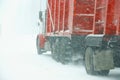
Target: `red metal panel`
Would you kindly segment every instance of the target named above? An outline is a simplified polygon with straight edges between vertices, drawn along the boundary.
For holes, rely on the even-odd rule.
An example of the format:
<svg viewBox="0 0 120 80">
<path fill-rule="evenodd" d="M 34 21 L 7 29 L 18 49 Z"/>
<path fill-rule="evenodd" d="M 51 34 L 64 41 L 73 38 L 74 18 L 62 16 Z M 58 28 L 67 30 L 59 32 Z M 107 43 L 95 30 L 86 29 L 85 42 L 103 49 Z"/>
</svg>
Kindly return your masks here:
<svg viewBox="0 0 120 80">
<path fill-rule="evenodd" d="M 107 12 L 107 8 L 108 0 L 97 0 L 96 3 L 96 10 L 95 19 L 95 23 L 93 24 L 95 24 L 94 28 L 95 26 L 94 30 L 94 34 L 104 34 L 105 29 L 104 31 L 106 24 L 106 17 L 107 13 L 105 12 Z"/>
<path fill-rule="evenodd" d="M 64 10 L 64 0 L 61 0 L 60 3 L 60 16 L 59 20 L 60 18 L 59 23 L 59 28 L 60 26 L 59 30 L 62 31 L 63 31 L 63 25 L 64 21 L 63 23 Z"/>
<path fill-rule="evenodd" d="M 53 0 L 48 0 L 49 6 L 49 8 L 47 8 L 47 20 L 46 18 L 47 22 L 46 29 L 46 33 L 51 33 L 52 31 L 52 25 L 50 17 L 51 15 L 50 16 L 51 12 L 50 9 L 51 11 L 51 7 L 52 3 L 50 2 Z"/>
<path fill-rule="evenodd" d="M 54 7 L 55 3 L 55 0 L 52 0 L 51 3 L 51 10 L 50 8 L 51 12 L 51 19 L 52 17 L 51 21 L 52 25 L 52 30 L 50 31 L 54 31 L 54 28 L 55 24 L 54 22 L 55 18 L 54 20 L 55 16 L 54 17 L 55 13 L 55 10 L 54 12 L 55 6 Z"/>
<path fill-rule="evenodd" d="M 51 33 L 55 32 L 56 33 L 61 32 L 59 31 L 63 32 L 67 30 L 69 30 L 68 25 L 68 20 L 70 12 L 69 13 L 70 6 L 69 8 L 70 4 L 70 0 L 48 0 L 47 16 L 47 26 L 46 24 L 47 31 L 46 29 L 47 32 L 45 33 Z"/>
<path fill-rule="evenodd" d="M 54 2 L 53 9 L 54 7 L 53 14 L 54 12 L 53 16 L 54 14 L 53 20 L 54 28 L 54 32 L 56 30 L 55 25 L 56 27 L 56 22 L 55 24 L 56 20 L 56 9 L 57 11 L 56 6 L 56 1 L 58 0 L 54 0 Z"/>
<path fill-rule="evenodd" d="M 69 8 L 68 21 L 68 25 L 69 33 L 73 34 L 72 33 L 73 29 L 73 21 L 74 15 L 73 17 L 74 11 L 74 0 L 69 0 Z"/>
<path fill-rule="evenodd" d="M 107 17 L 107 21 L 105 30 L 105 34 L 111 35 L 116 34 L 116 27 L 114 23 L 113 24 L 115 13 L 114 14 L 115 8 L 115 0 L 110 0 L 108 1 L 109 5 L 108 3 Z"/>
<path fill-rule="evenodd" d="M 65 32 L 69 32 L 71 34 L 81 35 L 94 34 L 107 34 L 109 35 L 120 34 L 120 4 L 119 6 L 120 0 L 48 0 L 48 4 L 47 17 L 47 23 L 46 28 L 47 26 L 47 33 L 51 33 L 55 32 L 56 33 L 63 32 L 63 35 Z"/>
<path fill-rule="evenodd" d="M 55 32 L 58 31 L 59 31 L 59 6 L 60 8 L 59 3 L 60 0 L 56 0 L 56 4 L 55 17 Z M 54 1 L 55 0 L 53 0 L 53 1 Z"/>
<path fill-rule="evenodd" d="M 116 34 L 119 35 L 120 35 L 120 0 L 115 0 L 115 6 L 114 17 L 114 21 L 113 22 L 116 28 Z"/>
<path fill-rule="evenodd" d="M 74 11 L 73 26 L 73 33 L 77 34 L 80 33 L 78 34 L 83 34 L 84 32 L 84 34 L 88 33 L 92 33 L 93 31 L 92 32 L 93 27 L 94 13 L 95 0 L 74 0 Z"/>
<path fill-rule="evenodd" d="M 64 25 L 64 29 L 65 31 L 68 30 L 68 23 L 69 11 L 69 0 L 65 0 L 65 14 Z"/>
<path fill-rule="evenodd" d="M 119 2 L 120 4 L 120 0 L 97 0 L 97 5 L 96 12 L 95 21 L 96 22 L 95 25 L 96 30 L 95 28 L 95 34 L 101 34 L 112 35 L 116 35 L 117 34 L 118 36 L 119 32 L 119 18 L 120 14 L 119 16 L 120 10 L 119 12 L 120 8 L 119 10 L 120 7 Z"/>
</svg>

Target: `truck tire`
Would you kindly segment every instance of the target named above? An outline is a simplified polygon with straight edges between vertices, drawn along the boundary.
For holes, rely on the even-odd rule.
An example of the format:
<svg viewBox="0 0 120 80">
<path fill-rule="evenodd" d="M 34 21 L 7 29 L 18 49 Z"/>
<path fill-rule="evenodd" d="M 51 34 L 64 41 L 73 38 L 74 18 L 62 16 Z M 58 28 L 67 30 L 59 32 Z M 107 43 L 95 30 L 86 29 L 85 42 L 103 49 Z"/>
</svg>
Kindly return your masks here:
<svg viewBox="0 0 120 80">
<path fill-rule="evenodd" d="M 85 52 L 85 64 L 86 72 L 89 74 L 94 74 L 93 61 L 93 53 L 94 53 L 92 48 L 90 47 L 88 47 Z"/>
<path fill-rule="evenodd" d="M 86 72 L 91 75 L 100 75 L 104 76 L 108 75 L 109 71 L 110 70 L 106 70 L 96 71 L 94 70 L 93 59 L 94 52 L 95 50 L 94 51 L 92 47 L 88 47 L 85 52 L 85 64 Z"/>
<path fill-rule="evenodd" d="M 38 37 L 37 36 L 36 41 L 37 52 L 39 55 L 43 53 L 43 52 L 39 45 L 40 43 L 40 41 Z"/>
<path fill-rule="evenodd" d="M 52 44 L 52 49 L 51 50 L 52 54 L 52 58 L 58 62 L 60 61 L 59 58 L 59 53 L 60 51 L 59 50 L 60 46 L 59 39 L 57 39 L 56 38 L 55 43 Z"/>
<path fill-rule="evenodd" d="M 73 52 L 73 50 L 71 46 L 71 43 L 69 38 L 62 38 L 60 42 L 60 49 L 59 47 L 60 51 L 60 56 L 59 54 L 60 62 L 63 64 L 67 64 L 71 61 L 71 57 Z"/>
<path fill-rule="evenodd" d="M 97 75 L 106 76 L 109 74 L 109 70 L 100 70 L 102 71 L 99 71 L 98 70 Z"/>
</svg>

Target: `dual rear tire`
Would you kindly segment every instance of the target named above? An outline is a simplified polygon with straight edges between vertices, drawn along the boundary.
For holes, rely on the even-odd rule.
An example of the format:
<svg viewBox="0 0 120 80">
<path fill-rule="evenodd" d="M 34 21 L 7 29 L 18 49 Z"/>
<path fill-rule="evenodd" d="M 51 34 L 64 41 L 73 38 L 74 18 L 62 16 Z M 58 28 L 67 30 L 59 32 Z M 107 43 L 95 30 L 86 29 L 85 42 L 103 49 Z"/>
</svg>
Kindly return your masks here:
<svg viewBox="0 0 120 80">
<path fill-rule="evenodd" d="M 71 56 L 73 52 L 72 48 L 70 43 L 71 43 L 69 38 L 61 38 L 63 39 L 57 38 L 55 41 L 54 45 L 53 43 L 52 51 L 52 55 L 53 59 L 55 59 L 57 61 L 63 63 L 61 64 L 66 64 L 70 62 L 71 60 Z"/>
</svg>

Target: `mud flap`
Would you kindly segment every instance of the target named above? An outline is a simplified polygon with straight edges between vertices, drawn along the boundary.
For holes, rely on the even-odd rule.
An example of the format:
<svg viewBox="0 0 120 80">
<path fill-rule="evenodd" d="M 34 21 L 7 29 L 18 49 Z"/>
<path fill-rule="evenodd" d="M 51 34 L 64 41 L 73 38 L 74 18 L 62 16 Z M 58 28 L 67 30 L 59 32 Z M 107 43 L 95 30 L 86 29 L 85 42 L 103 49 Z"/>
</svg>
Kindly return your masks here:
<svg viewBox="0 0 120 80">
<path fill-rule="evenodd" d="M 113 51 L 111 50 L 103 50 L 99 51 L 101 50 L 97 50 L 96 49 L 95 54 L 93 57 L 94 70 L 97 71 L 105 70 L 109 70 L 114 68 L 113 55 Z"/>
</svg>

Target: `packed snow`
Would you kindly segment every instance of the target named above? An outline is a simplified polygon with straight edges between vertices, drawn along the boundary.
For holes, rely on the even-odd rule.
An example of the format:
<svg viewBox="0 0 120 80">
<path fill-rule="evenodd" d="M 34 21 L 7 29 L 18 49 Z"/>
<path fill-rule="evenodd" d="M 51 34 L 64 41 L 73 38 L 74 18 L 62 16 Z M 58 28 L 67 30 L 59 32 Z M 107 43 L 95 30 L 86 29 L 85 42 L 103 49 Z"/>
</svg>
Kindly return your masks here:
<svg viewBox="0 0 120 80">
<path fill-rule="evenodd" d="M 2 8 L 0 4 L 0 8 L 0 53 L 0 80 L 120 80 L 120 69 L 118 68 L 113 69 L 108 76 L 92 76 L 87 74 L 84 67 L 82 60 L 77 64 L 73 63 L 72 63 L 65 65 L 59 63 L 52 59 L 51 54 L 51 52 L 47 52 L 41 55 L 39 55 L 37 54 L 36 45 L 36 36 L 38 32 L 36 29 L 38 29 L 37 24 L 38 15 L 39 7 L 38 9 L 40 1 L 44 1 L 45 0 L 1 0 L 0 2 L 2 2 Z"/>
</svg>

